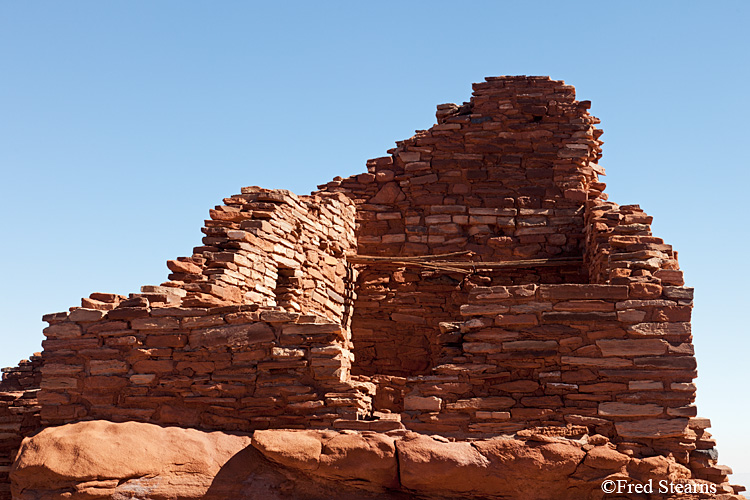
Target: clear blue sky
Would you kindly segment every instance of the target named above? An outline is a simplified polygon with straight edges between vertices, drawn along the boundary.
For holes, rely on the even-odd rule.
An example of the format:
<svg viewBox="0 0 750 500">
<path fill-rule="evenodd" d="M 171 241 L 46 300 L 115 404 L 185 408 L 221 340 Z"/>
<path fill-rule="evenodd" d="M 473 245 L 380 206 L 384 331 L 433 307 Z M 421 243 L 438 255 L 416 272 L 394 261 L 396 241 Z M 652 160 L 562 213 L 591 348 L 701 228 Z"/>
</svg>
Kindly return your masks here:
<svg viewBox="0 0 750 500">
<path fill-rule="evenodd" d="M 747 148 L 750 3 L 745 1 L 579 2 L 307 2 L 171 1 L 7 1 L 0 3 L 0 160 L 4 230 L 0 246 L 5 276 L 0 299 L 0 366 L 11 365 L 41 347 L 41 314 L 68 309 L 92 291 L 128 293 L 166 280 L 165 260 L 192 253 L 208 210 L 245 185 L 287 188 L 303 195 L 334 176 L 362 172 L 367 158 L 380 156 L 396 142 L 434 124 L 435 104 L 469 100 L 472 83 L 496 74 L 550 75 L 576 86 L 579 98 L 593 101 L 592 113 L 602 119 L 607 192 L 618 204 L 638 203 L 655 218 L 654 231 L 676 247 L 689 285 L 696 287 L 694 328 L 699 366 L 698 413 L 712 419 L 722 459 L 750 483 L 750 439 L 747 433 L 750 334 L 745 314 L 748 308 L 748 217 L 745 204 L 750 178 Z"/>
</svg>

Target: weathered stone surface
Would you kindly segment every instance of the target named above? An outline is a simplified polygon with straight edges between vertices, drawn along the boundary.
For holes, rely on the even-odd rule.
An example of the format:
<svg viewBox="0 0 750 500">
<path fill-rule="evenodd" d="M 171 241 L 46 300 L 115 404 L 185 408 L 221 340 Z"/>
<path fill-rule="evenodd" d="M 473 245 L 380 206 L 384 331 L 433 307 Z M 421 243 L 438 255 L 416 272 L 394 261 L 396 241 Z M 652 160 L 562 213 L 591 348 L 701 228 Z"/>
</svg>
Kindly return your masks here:
<svg viewBox="0 0 750 500">
<path fill-rule="evenodd" d="M 395 182 L 391 182 L 384 185 L 375 196 L 370 199 L 370 203 L 377 204 L 390 204 L 404 199 L 405 196 L 399 187 Z"/>
<path fill-rule="evenodd" d="M 504 350 L 511 351 L 541 350 L 556 349 L 558 346 L 557 342 L 553 340 L 540 341 L 526 340 L 503 342 L 502 346 Z"/>
<path fill-rule="evenodd" d="M 91 309 L 78 308 L 72 311 L 69 316 L 69 320 L 75 322 L 89 322 L 101 320 L 106 315 L 106 311 Z"/>
<path fill-rule="evenodd" d="M 320 465 L 316 473 L 317 475 L 334 480 L 340 479 L 350 481 L 355 480 L 362 486 L 369 489 L 397 488 L 400 482 L 394 438 L 380 434 L 353 435 L 349 434 L 339 434 L 324 442 L 320 459 Z"/>
<path fill-rule="evenodd" d="M 489 460 L 468 442 L 441 442 L 430 437 L 414 435 L 397 443 L 398 457 L 402 484 L 406 489 L 446 494 L 467 494 L 482 488 L 479 480 L 490 464 Z"/>
<path fill-rule="evenodd" d="M 595 299 L 626 299 L 628 296 L 628 289 L 624 286 L 612 286 L 589 284 L 580 284 L 576 285 L 545 285 L 540 288 L 540 297 L 546 299 L 562 299 L 566 300 Z"/>
<path fill-rule="evenodd" d="M 92 421 L 45 429 L 32 437 L 25 439 L 11 471 L 14 495 L 18 500 L 35 499 L 43 495 L 59 495 L 70 488 L 77 492 L 72 498 L 115 498 L 134 493 L 145 499 L 170 498 L 202 498 L 223 466 L 235 455 L 250 444 L 250 437 L 234 436 L 218 432 L 212 433 L 132 422 L 116 424 L 102 421 Z"/>
<path fill-rule="evenodd" d="M 274 341 L 275 337 L 272 328 L 264 323 L 251 323 L 253 324 L 209 328 L 202 330 L 198 330 L 190 334 L 189 344 L 194 347 L 206 347 L 222 345 L 234 345 L 239 346 L 262 342 Z"/>
<path fill-rule="evenodd" d="M 578 447 L 561 443 L 549 443 L 535 448 L 517 440 L 499 438 L 485 441 L 445 443 L 426 436 L 408 437 L 397 443 L 402 483 L 404 487 L 431 495 L 453 497 L 494 497 L 501 494 L 509 498 L 559 499 L 570 498 L 566 478 L 574 472 L 578 464 L 583 460 L 585 453 Z M 534 481 L 529 481 L 529 477 L 534 477 Z"/>
<path fill-rule="evenodd" d="M 656 478 L 683 481 L 689 477 L 689 470 L 661 456 L 640 460 L 615 451 L 603 436 L 592 436 L 586 446 L 579 441 L 527 433 L 528 439 L 497 438 L 455 442 L 412 433 L 397 438 L 375 433 L 273 430 L 256 432 L 254 437 L 245 436 L 156 426 L 150 424 L 91 421 L 47 429 L 25 440 L 12 470 L 14 498 L 21 500 L 64 498 L 74 500 L 138 498 L 143 500 L 255 498 L 259 495 L 274 500 L 285 498 L 352 500 L 359 498 L 399 499 L 434 498 L 574 500 L 596 497 L 601 481 L 613 473 L 636 483 Z M 729 494 L 726 499 L 740 499 Z"/>
<path fill-rule="evenodd" d="M 686 336 L 691 334 L 691 327 L 689 323 L 677 323 L 642 323 L 636 324 L 628 328 L 628 329 L 632 334 L 642 336 Z"/>
<path fill-rule="evenodd" d="M 610 340 L 600 340 L 595 343 L 601 350 L 603 356 L 640 356 L 657 355 L 666 353 L 669 345 L 667 342 L 659 339 L 640 339 L 618 340 L 612 339 Z"/>
<path fill-rule="evenodd" d="M 569 356 L 562 356 L 562 364 L 597 367 L 600 368 L 618 368 L 632 366 L 633 362 L 627 359 L 610 357 L 606 358 L 580 357 Z"/>
<path fill-rule="evenodd" d="M 602 469 L 607 470 L 620 469 L 630 462 L 630 458 L 626 455 L 605 446 L 597 446 L 588 452 L 583 463 L 586 465 L 595 469 Z"/>
<path fill-rule="evenodd" d="M 650 417 L 662 415 L 664 408 L 658 405 L 652 404 L 636 404 L 612 402 L 604 402 L 599 405 L 598 415 L 606 417 L 611 416 L 642 417 Z"/>
<path fill-rule="evenodd" d="M 318 468 L 322 447 L 321 441 L 318 435 L 312 431 L 302 432 L 270 430 L 266 431 L 261 430 L 254 433 L 252 445 L 268 458 L 276 463 L 293 468 L 305 470 L 314 470 Z"/>
<path fill-rule="evenodd" d="M 442 401 L 441 399 L 433 396 L 429 397 L 411 396 L 404 397 L 404 406 L 406 411 L 413 410 L 438 411 L 441 409 Z"/>
<path fill-rule="evenodd" d="M 646 419 L 630 422 L 620 422 L 615 424 L 618 434 L 625 438 L 653 438 L 680 437 L 684 435 L 688 426 L 688 420 L 685 418 L 675 418 L 673 419 Z"/>
</svg>

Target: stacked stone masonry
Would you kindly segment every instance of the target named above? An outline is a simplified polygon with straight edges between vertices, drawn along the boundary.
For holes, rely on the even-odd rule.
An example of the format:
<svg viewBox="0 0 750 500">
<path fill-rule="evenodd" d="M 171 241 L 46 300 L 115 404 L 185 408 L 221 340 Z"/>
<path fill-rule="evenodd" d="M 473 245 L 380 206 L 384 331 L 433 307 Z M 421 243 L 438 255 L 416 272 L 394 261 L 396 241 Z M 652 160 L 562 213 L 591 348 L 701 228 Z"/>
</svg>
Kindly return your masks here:
<svg viewBox="0 0 750 500">
<path fill-rule="evenodd" d="M 195 248 L 192 256 L 168 262 L 171 282 L 165 283 L 177 296 L 168 298 L 185 306 L 208 307 L 229 303 L 280 306 L 291 311 L 315 313 L 340 323 L 344 320 L 347 291 L 347 269 L 344 257 L 355 244 L 352 202 L 342 195 L 298 196 L 284 190 L 268 190 L 255 187 L 242 188 L 242 193 L 225 199 L 224 204 L 210 211 L 211 220 L 207 220 L 204 229 L 203 246 Z M 155 290 L 158 300 L 163 289 Z"/>
<path fill-rule="evenodd" d="M 599 121 L 587 113 L 590 102 L 576 102 L 574 88 L 548 79 L 513 79 L 499 78 L 475 85 L 472 100 L 460 107 L 452 104 L 438 106 L 436 126 L 400 143 L 385 157 L 367 161 L 368 172 L 319 186 L 323 192 L 344 192 L 357 202 L 357 253 L 365 255 L 408 256 L 471 251 L 478 262 L 557 257 L 582 257 L 585 244 L 585 202 L 599 200 L 604 185 L 598 182 L 598 174 L 604 170 L 595 163 L 601 155 L 600 131 L 593 126 Z M 454 320 L 467 295 L 460 285 L 465 276 L 441 273 L 435 274 L 372 267 L 362 270 L 352 325 L 357 359 L 356 373 L 403 375 L 416 372 L 427 374 L 437 363 L 440 355 L 439 322 Z M 561 283 L 585 283 L 587 274 L 581 262 L 555 268 L 526 268 L 481 276 L 492 284 Z"/>
<path fill-rule="evenodd" d="M 40 426 L 40 407 L 37 400 L 41 379 L 42 356 L 37 352 L 28 360 L 24 360 L 15 367 L 2 369 L 2 379 L 0 383 L 0 499 L 10 499 L 10 483 L 8 474 L 22 440 L 26 436 L 37 430 Z"/>
<path fill-rule="evenodd" d="M 696 416 L 694 379 L 697 375 L 690 324 L 693 290 L 685 286 L 674 250 L 650 232 L 651 218 L 636 205 L 620 206 L 608 201 L 600 178 L 601 133 L 586 101 L 576 101 L 574 87 L 543 77 L 497 77 L 475 85 L 469 103 L 438 105 L 436 124 L 367 163 L 367 172 L 324 184 L 309 197 L 249 186 L 211 211 L 203 229 L 203 242 L 190 256 L 169 260 L 169 281 L 128 296 L 96 292 L 68 312 L 47 315 L 43 353 L 4 378 L 0 400 L 2 452 L 12 456 L 21 437 L 41 426 L 55 426 L 83 420 L 137 421 L 210 430 L 249 431 L 273 428 L 393 431 L 403 429 L 461 439 L 532 433 L 556 436 L 602 435 L 631 457 L 669 456 L 690 469 L 695 478 L 720 484 L 726 493 L 729 468 L 718 465 L 708 420 Z"/>
<path fill-rule="evenodd" d="M 47 425 L 57 425 L 80 419 L 133 420 L 200 428 L 248 431 L 273 427 L 289 428 L 334 427 L 339 419 L 355 420 L 370 413 L 372 384 L 351 382 L 349 374 L 352 357 L 348 332 L 339 325 L 316 316 L 239 305 L 216 308 L 150 308 L 145 300 L 141 307 L 118 308 L 108 312 L 80 308 L 67 315 L 47 318 L 52 325 L 46 329 L 44 376 L 41 386 L 42 420 Z"/>
</svg>

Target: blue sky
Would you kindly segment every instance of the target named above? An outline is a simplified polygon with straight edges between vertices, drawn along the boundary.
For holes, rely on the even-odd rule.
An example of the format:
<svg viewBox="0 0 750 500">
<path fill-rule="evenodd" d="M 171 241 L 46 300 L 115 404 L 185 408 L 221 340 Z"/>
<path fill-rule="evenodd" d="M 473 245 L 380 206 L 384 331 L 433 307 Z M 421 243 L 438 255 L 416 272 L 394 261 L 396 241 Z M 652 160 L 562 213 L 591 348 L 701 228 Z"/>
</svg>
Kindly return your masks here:
<svg viewBox="0 0 750 500">
<path fill-rule="evenodd" d="M 472 82 L 503 74 L 549 75 L 576 86 L 579 98 L 593 101 L 591 112 L 602 119 L 607 192 L 619 204 L 639 203 L 654 218 L 654 231 L 677 249 L 688 284 L 696 288 L 694 328 L 699 368 L 698 413 L 712 419 L 722 461 L 750 481 L 750 437 L 743 432 L 748 411 L 750 332 L 744 315 L 748 300 L 746 188 L 750 183 L 747 151 L 750 4 L 744 1 L 582 2 L 250 2 L 165 1 L 0 2 L 0 133 L 1 207 L 6 221 L 0 246 L 5 268 L 5 285 L 0 293 L 0 366 L 11 365 L 41 347 L 42 313 L 65 310 L 93 291 L 128 293 L 166 280 L 165 260 L 192 253 L 208 210 L 247 184 L 288 189 L 304 194 L 335 176 L 363 172 L 366 159 L 383 155 L 397 141 L 433 124 L 436 104 L 469 100 Z"/>
</svg>

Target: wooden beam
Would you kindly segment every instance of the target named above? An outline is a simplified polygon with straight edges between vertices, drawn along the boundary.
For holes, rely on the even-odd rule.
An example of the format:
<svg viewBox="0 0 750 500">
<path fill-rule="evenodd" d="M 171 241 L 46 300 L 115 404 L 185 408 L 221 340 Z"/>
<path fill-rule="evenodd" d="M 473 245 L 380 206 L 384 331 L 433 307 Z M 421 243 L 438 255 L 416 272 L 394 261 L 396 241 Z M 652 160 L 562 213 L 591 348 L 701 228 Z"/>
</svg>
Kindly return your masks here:
<svg viewBox="0 0 750 500">
<path fill-rule="evenodd" d="M 420 261 L 439 260 L 448 257 L 454 257 L 463 255 L 472 256 L 474 252 L 468 251 L 460 251 L 451 253 L 416 256 L 400 256 L 396 257 L 390 256 L 375 256 L 357 255 L 347 256 L 347 261 L 351 263 L 387 262 L 392 261 L 409 261 Z"/>
<path fill-rule="evenodd" d="M 347 261 L 354 264 L 395 266 L 402 267 L 407 267 L 411 266 L 455 272 L 462 272 L 474 270 L 485 270 L 511 268 L 550 267 L 583 264 L 583 257 L 564 257 L 537 259 L 529 259 L 506 261 L 493 261 L 489 262 L 442 260 L 447 256 L 471 254 L 468 252 L 457 252 L 452 254 L 433 255 L 417 257 L 391 257 L 369 256 L 355 256 L 347 257 Z"/>
</svg>

